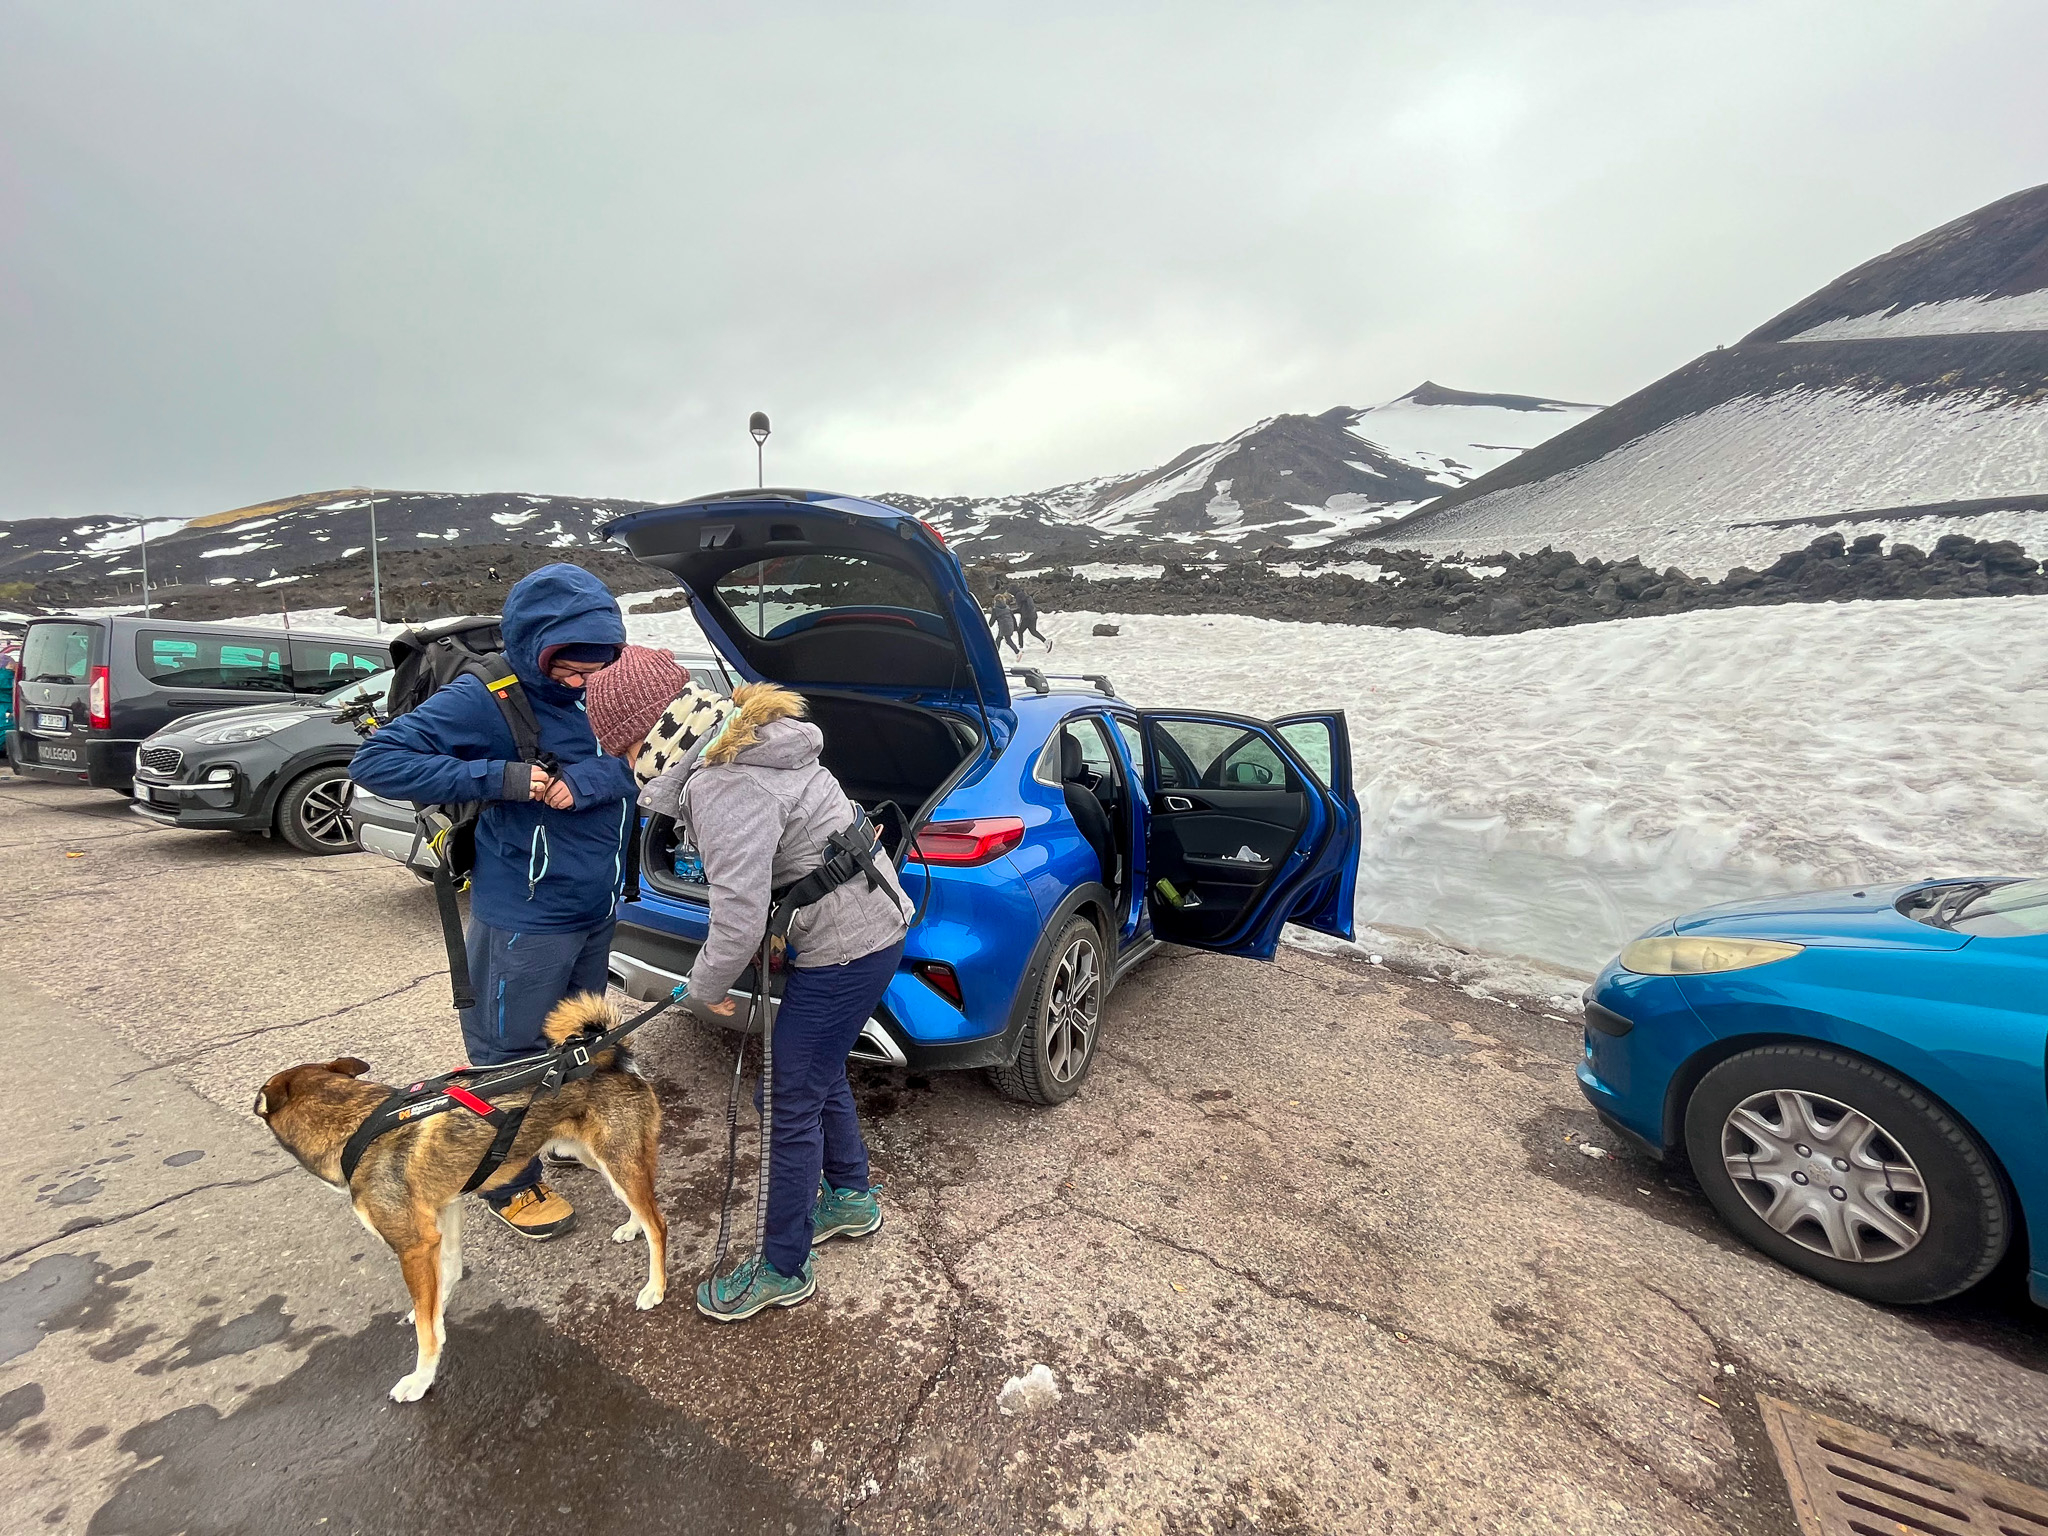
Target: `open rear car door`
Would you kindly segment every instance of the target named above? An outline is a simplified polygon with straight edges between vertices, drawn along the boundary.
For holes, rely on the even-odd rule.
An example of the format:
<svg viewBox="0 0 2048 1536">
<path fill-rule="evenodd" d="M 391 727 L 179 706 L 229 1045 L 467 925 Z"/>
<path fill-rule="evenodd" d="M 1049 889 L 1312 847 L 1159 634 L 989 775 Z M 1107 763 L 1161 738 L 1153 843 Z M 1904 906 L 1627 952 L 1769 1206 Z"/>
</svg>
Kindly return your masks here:
<svg viewBox="0 0 2048 1536">
<path fill-rule="evenodd" d="M 1145 745 L 1149 821 L 1147 837 L 1148 899 L 1155 933 L 1169 942 L 1268 960 L 1274 955 L 1284 923 L 1294 921 L 1348 940 L 1353 934 L 1352 908 L 1360 837 L 1360 814 L 1352 792 L 1348 737 L 1342 713 L 1304 714 L 1275 722 L 1197 711 L 1143 711 L 1138 715 Z"/>
</svg>

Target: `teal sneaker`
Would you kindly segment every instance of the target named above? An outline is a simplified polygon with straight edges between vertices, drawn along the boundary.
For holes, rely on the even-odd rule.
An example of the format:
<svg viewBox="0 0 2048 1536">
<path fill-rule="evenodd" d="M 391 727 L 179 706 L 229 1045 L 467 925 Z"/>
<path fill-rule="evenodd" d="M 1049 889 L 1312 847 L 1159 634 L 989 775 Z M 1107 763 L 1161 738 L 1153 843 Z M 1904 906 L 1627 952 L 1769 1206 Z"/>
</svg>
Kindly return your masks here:
<svg viewBox="0 0 2048 1536">
<path fill-rule="evenodd" d="M 730 1322 L 742 1321 L 771 1306 L 791 1307 L 809 1298 L 816 1288 L 811 1263 L 807 1258 L 799 1276 L 784 1277 L 757 1255 L 745 1259 L 732 1273 L 699 1283 L 696 1295 L 698 1310 L 715 1321 Z"/>
<path fill-rule="evenodd" d="M 880 1184 L 873 1184 L 868 1191 L 839 1190 L 825 1181 L 821 1186 L 813 1211 L 813 1247 L 836 1237 L 862 1237 L 879 1230 L 883 1224 L 883 1216 L 879 1201 Z"/>
</svg>

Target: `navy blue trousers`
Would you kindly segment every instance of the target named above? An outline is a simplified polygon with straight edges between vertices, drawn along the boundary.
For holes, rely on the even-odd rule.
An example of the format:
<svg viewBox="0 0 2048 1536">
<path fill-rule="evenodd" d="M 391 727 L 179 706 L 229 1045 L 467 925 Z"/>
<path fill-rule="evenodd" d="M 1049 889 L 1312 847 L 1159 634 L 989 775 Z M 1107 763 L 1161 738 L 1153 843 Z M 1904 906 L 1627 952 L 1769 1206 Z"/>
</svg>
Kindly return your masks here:
<svg viewBox="0 0 2048 1536">
<path fill-rule="evenodd" d="M 868 1157 L 847 1078 L 846 1059 L 897 969 L 903 946 L 901 942 L 840 966 L 790 969 L 775 1023 L 770 1185 L 763 1253 L 770 1266 L 787 1277 L 798 1273 L 809 1256 L 813 1234 L 813 1209 L 822 1176 L 838 1189 L 864 1191 L 870 1188 Z"/>
<path fill-rule="evenodd" d="M 461 1028 L 470 1065 L 493 1066 L 547 1049 L 542 1026 L 547 1015 L 562 999 L 586 991 L 604 993 L 614 921 L 609 919 L 597 928 L 567 932 L 513 932 L 471 920 L 466 935 L 466 952 L 477 1004 L 461 1012 Z M 537 1157 L 510 1180 L 482 1197 L 499 1207 L 542 1178 L 542 1165 Z"/>
</svg>

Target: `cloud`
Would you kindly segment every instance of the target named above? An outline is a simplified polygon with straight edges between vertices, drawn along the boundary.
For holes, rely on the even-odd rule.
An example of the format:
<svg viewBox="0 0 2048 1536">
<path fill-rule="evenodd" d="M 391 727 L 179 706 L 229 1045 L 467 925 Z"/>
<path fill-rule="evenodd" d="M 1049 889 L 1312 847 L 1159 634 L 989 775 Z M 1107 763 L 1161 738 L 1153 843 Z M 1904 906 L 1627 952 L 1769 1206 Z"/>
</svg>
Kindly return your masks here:
<svg viewBox="0 0 2048 1536">
<path fill-rule="evenodd" d="M 769 409 L 776 478 L 852 490 L 1013 491 L 1148 465 L 1273 413 L 1384 399 L 1427 376 L 1466 387 L 1612 399 L 1753 324 L 1860 259 L 2043 175 L 2028 66 L 2048 37 L 2039 8 L 2019 5 L 1517 4 L 842 6 L 439 4 L 97 6 L 0 4 L 0 514 L 194 514 L 316 487 L 356 484 L 665 497 L 747 480 L 746 413 Z"/>
</svg>

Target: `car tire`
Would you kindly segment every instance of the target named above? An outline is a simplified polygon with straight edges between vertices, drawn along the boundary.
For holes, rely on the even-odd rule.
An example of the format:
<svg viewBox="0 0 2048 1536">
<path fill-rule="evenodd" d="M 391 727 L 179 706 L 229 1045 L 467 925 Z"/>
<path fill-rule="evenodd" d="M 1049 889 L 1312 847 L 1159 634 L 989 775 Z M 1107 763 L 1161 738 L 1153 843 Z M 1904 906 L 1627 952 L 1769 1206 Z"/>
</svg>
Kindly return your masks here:
<svg viewBox="0 0 2048 1536">
<path fill-rule="evenodd" d="M 329 764 L 309 770 L 292 781 L 279 796 L 276 823 L 279 834 L 294 848 L 309 855 L 326 855 L 357 851 L 358 845 L 345 813 L 348 779 L 346 764 Z"/>
<path fill-rule="evenodd" d="M 1004 1096 L 1025 1103 L 1050 1106 L 1072 1098 L 1092 1067 L 1100 1039 L 1101 1011 L 1108 978 L 1101 933 L 1087 917 L 1074 917 L 1060 929 L 1039 972 L 1016 1060 L 990 1071 L 991 1082 Z"/>
<path fill-rule="evenodd" d="M 1980 1281 L 1997 1265 L 2010 1240 L 2013 1222 L 2004 1182 L 1987 1151 L 1971 1132 L 1917 1086 L 1862 1058 L 1819 1046 L 1777 1045 L 1746 1050 L 1709 1070 L 1692 1092 L 1685 1109 L 1685 1144 L 1695 1175 L 1725 1223 L 1750 1244 L 1787 1266 L 1846 1292 L 1883 1305 L 1921 1305 L 1954 1296 Z"/>
</svg>

